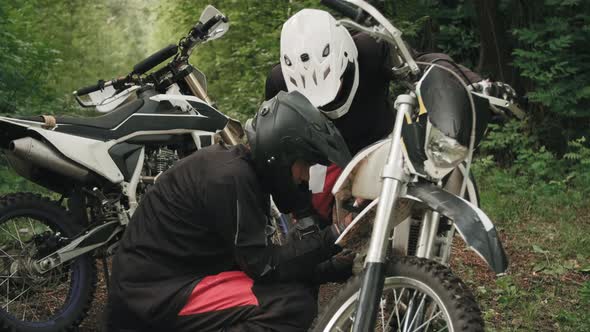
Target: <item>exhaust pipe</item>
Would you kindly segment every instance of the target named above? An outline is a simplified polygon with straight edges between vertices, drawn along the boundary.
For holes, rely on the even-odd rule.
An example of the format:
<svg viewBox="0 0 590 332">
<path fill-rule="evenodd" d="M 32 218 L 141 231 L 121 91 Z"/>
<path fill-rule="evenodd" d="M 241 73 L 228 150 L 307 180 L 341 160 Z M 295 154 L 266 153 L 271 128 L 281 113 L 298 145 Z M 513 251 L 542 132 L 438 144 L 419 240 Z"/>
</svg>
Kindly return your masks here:
<svg viewBox="0 0 590 332">
<path fill-rule="evenodd" d="M 71 177 L 79 181 L 85 181 L 90 172 L 67 159 L 53 149 L 38 140 L 29 137 L 19 139 L 9 142 L 9 151 L 14 155 L 19 158 L 39 166 L 50 170 L 68 177 Z"/>
</svg>

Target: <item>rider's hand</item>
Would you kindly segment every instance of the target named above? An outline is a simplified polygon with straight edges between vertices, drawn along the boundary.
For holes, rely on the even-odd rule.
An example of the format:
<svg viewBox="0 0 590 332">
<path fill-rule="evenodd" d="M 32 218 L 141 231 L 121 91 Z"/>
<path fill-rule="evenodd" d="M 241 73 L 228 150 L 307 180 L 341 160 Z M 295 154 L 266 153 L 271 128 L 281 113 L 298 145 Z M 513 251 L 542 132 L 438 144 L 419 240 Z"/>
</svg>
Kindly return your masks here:
<svg viewBox="0 0 590 332">
<path fill-rule="evenodd" d="M 315 270 L 313 282 L 316 284 L 322 284 L 328 282 L 343 282 L 352 276 L 352 270 L 354 259 L 356 254 L 352 251 L 345 248 L 343 251 L 327 260 L 317 265 Z"/>
<path fill-rule="evenodd" d="M 509 85 L 505 83 L 501 82 L 492 82 L 488 80 L 484 80 L 476 84 L 481 90 L 483 94 L 498 98 L 503 99 L 512 103 L 516 103 L 517 99 L 517 95 L 514 89 Z"/>
</svg>

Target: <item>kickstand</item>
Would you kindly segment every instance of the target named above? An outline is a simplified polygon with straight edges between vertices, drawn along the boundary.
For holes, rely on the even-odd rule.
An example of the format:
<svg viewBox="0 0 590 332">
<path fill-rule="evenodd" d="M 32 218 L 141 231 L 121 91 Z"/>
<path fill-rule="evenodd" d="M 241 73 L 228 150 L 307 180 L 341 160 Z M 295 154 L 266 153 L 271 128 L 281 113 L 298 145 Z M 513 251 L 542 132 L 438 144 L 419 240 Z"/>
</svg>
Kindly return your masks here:
<svg viewBox="0 0 590 332">
<path fill-rule="evenodd" d="M 110 288 L 110 276 L 108 266 L 108 262 L 106 257 L 103 257 L 102 259 L 103 271 L 106 286 L 108 295 Z"/>
</svg>

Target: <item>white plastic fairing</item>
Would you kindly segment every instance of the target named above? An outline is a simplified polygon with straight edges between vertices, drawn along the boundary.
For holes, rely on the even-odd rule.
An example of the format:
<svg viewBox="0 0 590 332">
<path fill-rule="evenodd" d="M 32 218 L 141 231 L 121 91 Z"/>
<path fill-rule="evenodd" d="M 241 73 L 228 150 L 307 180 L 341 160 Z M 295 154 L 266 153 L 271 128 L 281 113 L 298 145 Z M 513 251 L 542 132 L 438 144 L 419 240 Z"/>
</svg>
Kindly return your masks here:
<svg viewBox="0 0 590 332">
<path fill-rule="evenodd" d="M 124 180 L 123 176 L 118 168 L 108 153 L 108 149 L 112 146 L 107 142 L 100 141 L 62 133 L 54 131 L 31 127 L 30 130 L 34 130 L 42 136 L 61 153 L 75 162 L 92 170 L 98 174 L 103 176 L 111 182 L 116 184 Z"/>
<path fill-rule="evenodd" d="M 352 182 L 352 193 L 353 197 L 368 199 L 374 199 L 380 196 L 382 184 L 381 172 L 386 162 L 390 144 L 382 144 L 359 163 L 359 164 Z"/>
<path fill-rule="evenodd" d="M 365 148 L 356 154 L 341 173 L 332 189 L 332 194 L 336 195 L 343 187 L 351 174 L 364 159 L 371 153 L 390 140 L 383 140 L 375 143 Z"/>
<path fill-rule="evenodd" d="M 157 102 L 166 101 L 170 102 L 174 107 L 177 107 L 187 113 L 192 112 L 199 116 L 203 116 L 193 107 L 192 107 L 188 101 L 191 101 L 199 103 L 204 104 L 210 107 L 206 102 L 199 98 L 194 96 L 182 95 L 175 94 L 171 93 L 172 94 L 161 94 L 150 97 L 150 100 L 157 101 Z"/>
<path fill-rule="evenodd" d="M 352 182 L 351 191 L 352 196 L 356 198 L 369 199 L 376 199 L 380 195 L 382 184 L 382 180 L 381 173 L 385 164 L 390 149 L 389 149 L 391 141 L 389 138 L 378 142 L 366 148 L 358 153 L 347 166 L 340 175 L 332 191 L 334 195 L 341 190 L 344 184 L 349 180 Z M 404 168 L 403 160 L 405 160 L 401 154 L 394 159 L 400 163 L 396 167 Z"/>
</svg>

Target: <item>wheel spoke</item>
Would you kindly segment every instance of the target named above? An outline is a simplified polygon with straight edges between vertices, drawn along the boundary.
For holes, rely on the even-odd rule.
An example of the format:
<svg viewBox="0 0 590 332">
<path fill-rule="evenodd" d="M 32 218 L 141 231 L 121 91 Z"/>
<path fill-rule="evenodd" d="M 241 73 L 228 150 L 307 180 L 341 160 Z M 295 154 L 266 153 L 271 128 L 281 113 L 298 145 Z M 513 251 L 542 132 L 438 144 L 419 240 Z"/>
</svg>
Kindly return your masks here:
<svg viewBox="0 0 590 332">
<path fill-rule="evenodd" d="M 21 247 L 21 249 L 24 249 L 24 245 L 22 241 L 19 233 L 20 233 L 18 228 L 16 224 L 17 223 L 13 221 L 13 225 L 15 229 L 15 233 L 17 237 L 19 243 Z"/>
<path fill-rule="evenodd" d="M 13 278 L 14 274 L 16 274 L 17 271 L 13 272 L 6 278 L 7 279 L 3 281 L 0 283 L 0 287 L 1 286 L 5 283 L 9 281 L 9 280 Z"/>
<path fill-rule="evenodd" d="M 8 302 L 4 307 L 2 308 L 7 310 L 8 306 L 9 305 L 19 298 L 24 294 L 30 290 L 32 286 L 29 286 L 29 287 L 18 295 L 13 299 Z"/>
<path fill-rule="evenodd" d="M 386 299 L 383 297 L 381 297 L 380 304 L 381 315 L 381 319 L 382 331 L 385 331 L 385 321 L 384 319 L 385 315 L 384 311 L 384 307 L 386 304 Z"/>
<path fill-rule="evenodd" d="M 423 294 L 422 298 L 419 304 L 417 310 L 416 308 L 416 313 L 413 318 L 411 322 L 410 323 L 409 328 L 411 329 L 415 322 L 424 304 L 425 298 L 426 298 L 426 294 Z"/>
<path fill-rule="evenodd" d="M 20 243 L 20 240 L 1 226 L 0 225 L 0 230 L 1 230 L 7 234 L 15 240 L 18 241 L 21 245 L 21 249 L 22 247 L 22 243 Z"/>
<path fill-rule="evenodd" d="M 418 331 L 423 327 L 430 324 L 430 322 L 442 314 L 442 311 L 438 311 L 438 313 L 430 318 L 425 322 L 421 325 L 419 326 L 414 330 L 412 332 Z M 427 330 L 426 328 L 425 330 Z"/>
<path fill-rule="evenodd" d="M 34 227 L 33 226 L 33 225 L 30 218 L 28 217 L 27 216 L 27 221 L 28 221 L 34 236 L 38 235 L 37 234 Z"/>
<path fill-rule="evenodd" d="M 5 250 L 0 249 L 0 252 L 4 254 L 4 256 L 0 256 L 1 257 L 6 257 L 12 259 L 13 261 L 15 260 L 14 256 L 9 254 L 4 251 Z"/>
<path fill-rule="evenodd" d="M 409 324 L 414 305 L 414 301 L 417 293 L 417 291 L 414 291 L 412 296 L 410 300 L 405 314 L 403 319 L 404 325 L 403 331 L 406 332 L 408 332 L 410 327 Z"/>
<path fill-rule="evenodd" d="M 397 322 L 397 327 L 401 329 L 401 325 L 399 313 L 399 302 L 400 302 L 402 297 L 405 290 L 405 288 L 403 288 L 400 293 L 399 301 L 398 299 L 396 290 L 394 288 L 394 305 Z"/>
</svg>

